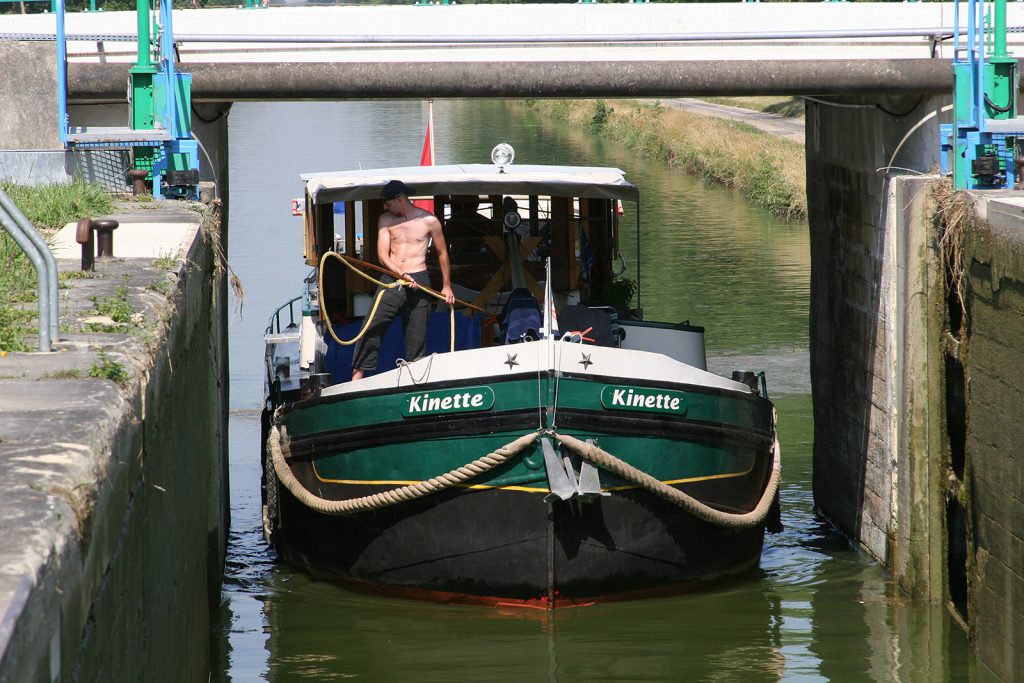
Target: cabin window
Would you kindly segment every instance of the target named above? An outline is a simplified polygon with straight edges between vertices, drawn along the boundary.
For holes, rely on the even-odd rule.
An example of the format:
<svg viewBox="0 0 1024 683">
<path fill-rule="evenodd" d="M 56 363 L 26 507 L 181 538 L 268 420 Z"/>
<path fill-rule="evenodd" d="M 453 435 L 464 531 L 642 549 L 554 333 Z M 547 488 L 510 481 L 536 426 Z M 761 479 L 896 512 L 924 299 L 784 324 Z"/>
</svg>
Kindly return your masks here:
<svg viewBox="0 0 1024 683">
<path fill-rule="evenodd" d="M 540 301 L 544 298 L 545 259 L 552 258 L 552 289 L 567 301 L 604 306 L 599 296 L 604 284 L 611 282 L 617 243 L 618 217 L 613 199 L 514 195 L 440 195 L 433 197 L 435 214 L 441 219 L 450 258 L 453 284 L 459 297 L 481 307 L 499 311 L 499 296 L 521 282 Z M 315 265 L 328 248 L 379 266 L 376 252 L 378 219 L 383 212 L 382 202 L 376 199 L 312 205 L 313 210 L 307 212 L 307 253 L 316 254 L 309 264 Z M 336 288 L 348 293 L 344 305 L 339 301 L 329 308 L 350 317 L 356 313 L 353 297 L 372 294 L 377 286 L 335 260 L 329 260 L 323 275 L 325 295 Z M 437 290 L 442 285 L 436 257 L 427 256 Z M 514 247 L 514 263 L 506 258 Z"/>
</svg>

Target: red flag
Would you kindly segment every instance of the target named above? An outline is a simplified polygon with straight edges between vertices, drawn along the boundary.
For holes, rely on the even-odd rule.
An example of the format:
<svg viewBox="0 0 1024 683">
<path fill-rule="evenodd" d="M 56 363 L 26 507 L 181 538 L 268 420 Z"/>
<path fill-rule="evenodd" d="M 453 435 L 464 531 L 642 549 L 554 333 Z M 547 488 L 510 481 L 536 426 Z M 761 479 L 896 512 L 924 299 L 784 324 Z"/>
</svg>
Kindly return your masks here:
<svg viewBox="0 0 1024 683">
<path fill-rule="evenodd" d="M 429 104 L 427 127 L 420 161 L 420 166 L 433 166 L 433 150 L 432 127 L 432 100 Z M 420 199 L 413 202 L 414 205 L 431 213 L 434 213 L 434 203 L 433 199 Z"/>
<path fill-rule="evenodd" d="M 433 162 L 432 137 L 431 122 L 428 120 L 425 138 L 420 161 L 420 166 L 432 166 Z"/>
</svg>

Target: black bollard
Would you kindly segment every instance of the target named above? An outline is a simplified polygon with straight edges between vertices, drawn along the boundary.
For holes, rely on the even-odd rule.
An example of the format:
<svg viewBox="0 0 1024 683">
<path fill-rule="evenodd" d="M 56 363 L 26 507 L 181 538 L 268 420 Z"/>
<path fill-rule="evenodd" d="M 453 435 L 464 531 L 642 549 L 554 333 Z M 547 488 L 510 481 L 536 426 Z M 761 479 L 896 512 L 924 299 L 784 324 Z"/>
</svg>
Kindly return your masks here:
<svg viewBox="0 0 1024 683">
<path fill-rule="evenodd" d="M 118 221 L 111 219 L 97 219 L 92 221 L 92 225 L 96 233 L 97 255 L 100 258 L 113 258 L 113 232 L 119 225 Z"/>
</svg>

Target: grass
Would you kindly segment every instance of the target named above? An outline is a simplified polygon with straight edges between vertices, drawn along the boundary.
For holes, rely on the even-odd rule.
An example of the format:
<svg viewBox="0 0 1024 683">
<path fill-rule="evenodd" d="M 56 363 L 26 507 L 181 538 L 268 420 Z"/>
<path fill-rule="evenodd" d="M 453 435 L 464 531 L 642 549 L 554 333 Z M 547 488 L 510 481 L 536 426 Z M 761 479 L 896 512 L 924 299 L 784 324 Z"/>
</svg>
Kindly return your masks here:
<svg viewBox="0 0 1024 683">
<path fill-rule="evenodd" d="M 108 379 L 122 385 L 130 379 L 130 375 L 122 364 L 112 359 L 105 352 L 99 351 L 97 361 L 93 363 L 88 372 L 88 376 L 92 378 Z"/>
<path fill-rule="evenodd" d="M 159 270 L 170 271 L 176 271 L 179 265 L 179 260 L 176 251 L 172 250 L 161 251 L 159 256 L 153 261 L 153 266 Z"/>
<path fill-rule="evenodd" d="M 752 203 L 763 207 L 775 215 L 789 219 L 803 219 L 807 214 L 804 146 L 767 134 L 744 123 L 695 115 L 687 112 L 634 101 L 574 100 L 570 101 L 528 100 L 526 106 L 575 126 L 588 128 L 595 134 L 623 144 L 640 157 L 659 161 L 739 191 Z"/>
<path fill-rule="evenodd" d="M 128 299 L 128 291 L 126 287 L 122 286 L 117 288 L 115 295 L 107 297 L 101 299 L 95 296 L 91 296 L 90 299 L 94 305 L 95 309 L 95 314 L 110 317 L 115 323 L 126 324 L 131 324 L 133 312 Z"/>
<path fill-rule="evenodd" d="M 147 290 L 155 292 L 162 295 L 167 296 L 171 286 L 171 282 L 167 279 L 151 282 L 146 288 Z"/>
<path fill-rule="evenodd" d="M 49 372 L 45 372 L 42 376 L 43 379 L 77 379 L 81 377 L 81 373 L 79 369 L 75 368 L 67 369 Z"/>
<path fill-rule="evenodd" d="M 46 185 L 33 187 L 2 181 L 0 185 L 26 217 L 48 240 L 58 228 L 83 216 L 93 216 L 111 213 L 114 201 L 101 187 L 80 182 Z M 28 258 L 5 231 L 0 231 L 0 351 L 29 351 L 25 338 L 32 335 L 37 310 L 23 305 L 35 301 L 37 280 L 35 270 Z"/>
<path fill-rule="evenodd" d="M 803 98 L 799 97 L 704 97 L 699 99 L 707 102 L 760 112 L 780 115 L 789 118 L 804 118 L 805 107 Z"/>
<path fill-rule="evenodd" d="M 30 324 L 36 317 L 35 312 L 17 307 L 6 305 L 0 305 L 0 352 L 15 351 L 30 351 L 24 340 L 25 335 L 30 335 L 33 331 Z"/>
</svg>

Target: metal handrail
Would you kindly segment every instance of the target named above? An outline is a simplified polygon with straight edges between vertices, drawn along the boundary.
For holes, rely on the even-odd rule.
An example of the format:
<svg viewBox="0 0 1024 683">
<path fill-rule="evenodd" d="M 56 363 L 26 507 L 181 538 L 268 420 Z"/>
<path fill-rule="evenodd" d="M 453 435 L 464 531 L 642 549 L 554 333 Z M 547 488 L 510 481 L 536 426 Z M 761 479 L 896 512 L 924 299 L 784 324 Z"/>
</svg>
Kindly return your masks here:
<svg viewBox="0 0 1024 683">
<path fill-rule="evenodd" d="M 59 321 L 57 279 L 58 272 L 55 260 L 49 247 L 35 228 L 17 207 L 4 190 L 0 187 L 0 223 L 31 261 L 36 271 L 37 276 L 38 324 L 39 350 L 46 352 L 52 351 L 52 342 L 57 339 Z"/>
<path fill-rule="evenodd" d="M 281 328 L 280 321 L 280 317 L 282 312 L 285 308 L 289 308 L 289 313 L 290 323 L 288 327 L 295 326 L 295 313 L 294 304 L 302 299 L 302 296 L 297 296 L 279 307 L 278 307 L 270 317 L 268 324 L 265 330 L 265 335 L 280 333 Z"/>
</svg>

